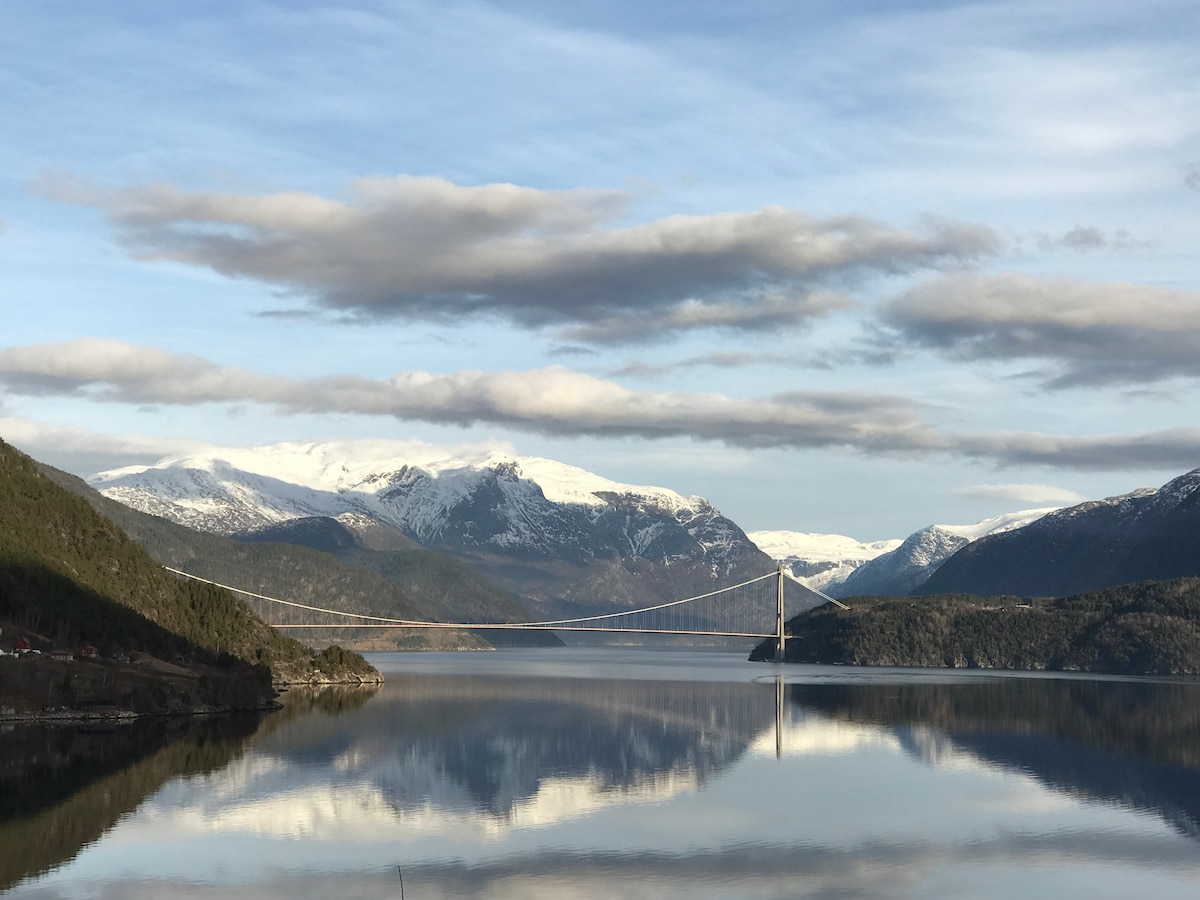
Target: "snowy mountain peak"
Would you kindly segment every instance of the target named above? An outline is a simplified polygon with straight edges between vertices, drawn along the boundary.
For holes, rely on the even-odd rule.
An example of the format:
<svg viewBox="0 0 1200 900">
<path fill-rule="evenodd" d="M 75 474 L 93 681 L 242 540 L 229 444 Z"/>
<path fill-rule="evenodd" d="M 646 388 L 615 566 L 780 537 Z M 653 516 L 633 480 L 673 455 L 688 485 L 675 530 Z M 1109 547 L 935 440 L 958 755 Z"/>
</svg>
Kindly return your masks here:
<svg viewBox="0 0 1200 900">
<path fill-rule="evenodd" d="M 982 537 L 1022 527 L 1059 508 L 1051 507 L 1002 514 L 969 525 L 932 525 L 905 538 L 862 543 L 848 536 L 780 531 L 758 531 L 748 535 L 761 549 L 777 561 L 789 567 L 793 575 L 810 586 L 842 596 L 857 592 L 892 592 L 895 584 L 904 584 L 924 577 L 959 548 Z"/>
<path fill-rule="evenodd" d="M 702 497 L 684 497 L 668 489 L 615 482 L 571 465 L 535 457 L 519 457 L 505 450 L 478 448 L 442 448 L 415 442 L 339 441 L 331 442 L 287 442 L 251 448 L 214 448 L 211 453 L 167 457 L 151 466 L 131 466 L 99 473 L 87 480 L 102 492 L 151 478 L 173 480 L 182 492 L 209 495 L 214 481 L 238 481 L 248 484 L 257 476 L 319 492 L 372 495 L 419 483 L 439 486 L 446 502 L 457 498 L 485 473 L 510 481 L 528 480 L 537 484 L 548 502 L 598 507 L 606 505 L 605 495 L 638 497 L 663 510 L 687 509 L 698 511 L 710 506 Z"/>
<path fill-rule="evenodd" d="M 305 517 L 354 517 L 360 532 L 364 518 L 385 524 L 423 545 L 468 557 L 514 555 L 523 561 L 568 562 L 579 565 L 637 558 L 684 571 L 693 567 L 711 581 L 745 565 L 760 575 L 765 561 L 741 530 L 701 497 L 687 497 L 663 488 L 623 484 L 553 460 L 518 456 L 502 448 L 439 448 L 395 442 L 340 442 L 320 443 L 293 442 L 253 448 L 215 448 L 209 453 L 167 458 L 151 466 L 130 467 L 97 474 L 88 481 L 102 493 L 127 505 L 203 530 L 231 534 Z"/>
<path fill-rule="evenodd" d="M 939 525 L 931 526 L 947 533 L 973 541 L 989 535 L 1000 533 L 1022 527 L 1060 509 L 1060 507 L 1046 507 L 1009 513 L 987 518 L 977 523 L 966 525 Z"/>
<path fill-rule="evenodd" d="M 1200 489 L 1200 467 L 1172 480 L 1164 485 L 1156 492 L 1161 503 L 1176 505 Z"/>
<path fill-rule="evenodd" d="M 961 548 L 984 537 L 1021 528 L 1054 512 L 1057 507 L 1021 511 L 992 517 L 970 525 L 933 525 L 913 533 L 894 549 L 866 562 L 844 579 L 833 592 L 837 596 L 849 596 L 855 594 L 880 594 L 903 595 L 922 584 L 944 562 Z"/>
<path fill-rule="evenodd" d="M 900 542 L 897 538 L 866 543 L 848 536 L 836 534 L 808 533 L 781 530 L 748 532 L 748 536 L 767 554 L 780 561 L 789 557 L 828 561 L 853 556 L 871 558 L 898 546 Z"/>
</svg>

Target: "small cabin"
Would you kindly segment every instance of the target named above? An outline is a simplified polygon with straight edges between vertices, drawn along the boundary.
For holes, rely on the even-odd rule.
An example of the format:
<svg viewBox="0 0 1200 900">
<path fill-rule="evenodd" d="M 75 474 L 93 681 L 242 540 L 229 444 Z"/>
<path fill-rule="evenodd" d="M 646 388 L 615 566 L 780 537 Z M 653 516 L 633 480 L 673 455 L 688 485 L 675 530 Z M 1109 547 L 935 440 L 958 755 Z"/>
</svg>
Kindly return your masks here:
<svg viewBox="0 0 1200 900">
<path fill-rule="evenodd" d="M 73 661 L 73 654 L 70 650 L 56 649 L 49 652 L 49 659 L 66 662 Z"/>
<path fill-rule="evenodd" d="M 32 646 L 26 638 L 23 637 L 18 639 L 14 647 L 14 653 L 27 653 L 32 650 Z"/>
<path fill-rule="evenodd" d="M 95 659 L 99 657 L 98 649 L 89 644 L 83 644 L 79 649 L 78 656 L 83 659 Z"/>
</svg>

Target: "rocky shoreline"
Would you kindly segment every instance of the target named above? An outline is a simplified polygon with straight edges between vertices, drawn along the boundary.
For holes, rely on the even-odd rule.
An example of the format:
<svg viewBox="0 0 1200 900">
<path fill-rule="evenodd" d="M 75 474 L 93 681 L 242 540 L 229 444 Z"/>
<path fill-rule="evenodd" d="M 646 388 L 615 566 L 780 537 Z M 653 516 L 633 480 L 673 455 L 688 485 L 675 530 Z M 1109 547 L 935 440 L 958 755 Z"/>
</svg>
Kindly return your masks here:
<svg viewBox="0 0 1200 900">
<path fill-rule="evenodd" d="M 200 716 L 280 709 L 280 692 L 293 688 L 359 687 L 380 685 L 384 678 L 372 667 L 339 666 L 336 660 L 328 662 L 329 671 L 273 672 L 265 666 L 237 661 L 226 666 L 165 661 L 140 653 L 133 662 L 81 659 L 65 661 L 37 655 L 0 658 L 0 724 L 120 722 L 155 716 Z"/>
</svg>

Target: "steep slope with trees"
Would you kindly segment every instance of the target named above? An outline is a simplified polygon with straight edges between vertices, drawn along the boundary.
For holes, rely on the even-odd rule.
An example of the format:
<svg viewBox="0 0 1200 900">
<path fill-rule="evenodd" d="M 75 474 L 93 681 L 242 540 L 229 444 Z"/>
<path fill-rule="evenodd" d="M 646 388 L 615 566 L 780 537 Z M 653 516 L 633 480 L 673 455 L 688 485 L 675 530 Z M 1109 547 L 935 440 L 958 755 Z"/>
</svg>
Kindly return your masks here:
<svg viewBox="0 0 1200 900">
<path fill-rule="evenodd" d="M 81 499 L 55 484 L 33 461 L 0 440 L 0 619 L 68 649 L 86 641 L 105 652 L 139 650 L 164 658 L 229 667 L 235 660 L 268 667 L 276 682 L 379 678 L 360 657 L 339 661 L 316 657 L 304 646 L 275 632 L 229 592 L 194 582 L 185 582 L 164 571 L 124 532 Z"/>
<path fill-rule="evenodd" d="M 458 560 L 420 547 L 394 530 L 373 521 L 353 529 L 336 520 L 320 517 L 292 520 L 232 538 L 200 531 L 134 509 L 103 496 L 73 475 L 43 466 L 48 477 L 79 496 L 118 525 L 159 563 L 211 580 L 269 596 L 366 615 L 440 621 L 464 620 L 486 622 L 527 620 L 530 616 L 519 601 Z M 456 631 L 331 631 L 303 631 L 304 640 L 319 647 L 332 641 L 363 644 L 374 649 L 488 649 L 491 641 L 473 634 Z M 561 645 L 552 634 L 538 634 L 539 644 Z M 306 613 L 295 621 L 326 621 L 321 617 Z M 271 610 L 272 621 L 279 621 L 280 608 Z"/>
</svg>

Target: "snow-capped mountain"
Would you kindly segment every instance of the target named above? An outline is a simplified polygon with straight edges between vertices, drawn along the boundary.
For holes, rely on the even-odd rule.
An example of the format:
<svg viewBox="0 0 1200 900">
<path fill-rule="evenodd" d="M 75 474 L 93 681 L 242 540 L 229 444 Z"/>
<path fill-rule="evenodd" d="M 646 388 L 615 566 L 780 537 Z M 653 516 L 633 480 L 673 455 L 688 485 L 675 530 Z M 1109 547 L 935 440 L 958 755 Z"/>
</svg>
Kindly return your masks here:
<svg viewBox="0 0 1200 900">
<path fill-rule="evenodd" d="M 861 542 L 845 535 L 780 531 L 756 531 L 748 533 L 749 538 L 764 552 L 777 562 L 786 566 L 793 576 L 806 585 L 827 592 L 834 586 L 843 582 L 854 571 L 865 563 L 898 547 L 901 543 L 900 538 L 870 542 Z"/>
<path fill-rule="evenodd" d="M 1020 528 L 990 536 L 971 545 L 948 561 L 921 587 L 920 592 L 968 592 L 982 595 L 1061 596 L 1137 581 L 1200 576 L 1200 468 L 1167 482 L 1159 490 L 1145 489 L 1061 509 Z"/>
<path fill-rule="evenodd" d="M 915 532 L 892 550 L 881 554 L 857 568 L 844 580 L 832 586 L 828 592 L 837 597 L 860 595 L 905 595 L 922 585 L 950 557 L 963 547 L 986 536 L 1001 533 L 1022 527 L 1055 511 L 1058 506 L 1017 512 L 988 518 L 980 522 L 967 525 L 933 525 Z"/>
<path fill-rule="evenodd" d="M 392 526 L 422 544 L 465 558 L 533 600 L 589 602 L 597 597 L 629 603 L 677 590 L 706 589 L 740 575 L 765 573 L 771 563 L 740 530 L 702 497 L 686 497 L 662 488 L 622 484 L 559 462 L 492 451 L 448 456 L 427 445 L 374 442 L 285 443 L 250 449 L 220 448 L 207 454 L 166 458 L 152 466 L 136 466 L 97 474 L 88 480 L 100 492 L 127 505 L 202 530 L 232 535 L 293 519 L 315 516 L 335 517 L 347 524 L 365 517 Z"/>
</svg>

